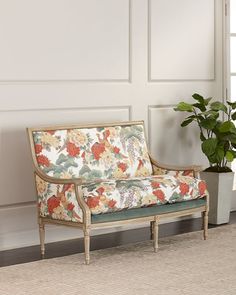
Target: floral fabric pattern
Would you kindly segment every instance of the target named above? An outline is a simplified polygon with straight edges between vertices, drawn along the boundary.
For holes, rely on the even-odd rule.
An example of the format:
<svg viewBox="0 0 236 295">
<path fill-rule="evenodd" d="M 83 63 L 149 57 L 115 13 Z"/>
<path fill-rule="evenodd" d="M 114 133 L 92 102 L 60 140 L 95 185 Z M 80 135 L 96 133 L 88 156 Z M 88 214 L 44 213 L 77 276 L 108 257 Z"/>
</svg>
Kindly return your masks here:
<svg viewBox="0 0 236 295">
<path fill-rule="evenodd" d="M 81 178 L 85 180 L 104 179 L 121 179 L 133 177 L 140 177 L 151 176 L 153 172 L 147 148 L 144 134 L 143 125 L 130 125 L 128 126 L 121 126 L 94 128 L 88 128 L 48 131 L 41 131 L 33 132 L 34 143 L 36 159 L 39 166 L 47 175 L 59 178 Z"/>
<path fill-rule="evenodd" d="M 146 144 L 143 124 L 136 125 L 90 128 L 38 131 L 33 131 L 34 148 L 35 156 L 39 167 L 45 174 L 58 178 L 65 178 L 69 179 L 80 178 L 84 181 L 82 186 L 83 196 L 92 214 L 98 214 L 134 208 L 145 207 L 192 200 L 208 195 L 205 182 L 194 177 L 193 171 L 170 171 L 151 164 Z M 76 197 L 74 184 L 55 184 L 47 182 L 36 175 L 36 186 L 40 216 L 60 220 L 76 222 L 83 222 L 83 214 Z"/>
<path fill-rule="evenodd" d="M 82 210 L 79 206 L 76 198 L 74 184 L 55 184 L 49 183 L 45 181 L 36 175 L 36 187 L 38 198 L 38 204 L 40 216 L 45 217 L 49 217 L 53 219 L 69 221 L 76 222 L 83 222 L 83 217 Z"/>
<path fill-rule="evenodd" d="M 153 174 L 156 175 L 168 175 L 177 176 L 175 177 L 180 176 L 187 176 L 194 177 L 194 171 L 192 170 L 177 170 L 179 171 L 173 170 L 169 170 L 155 166 L 154 164 L 153 167 Z"/>
<path fill-rule="evenodd" d="M 83 187 L 84 198 L 92 214 L 97 214 L 118 211 L 125 209 L 144 207 L 191 200 L 203 197 L 207 195 L 206 185 L 204 181 L 192 177 L 180 175 L 176 177 L 169 175 L 159 175 L 150 177 L 129 179 L 123 180 L 109 180 L 98 183 L 92 183 Z"/>
</svg>

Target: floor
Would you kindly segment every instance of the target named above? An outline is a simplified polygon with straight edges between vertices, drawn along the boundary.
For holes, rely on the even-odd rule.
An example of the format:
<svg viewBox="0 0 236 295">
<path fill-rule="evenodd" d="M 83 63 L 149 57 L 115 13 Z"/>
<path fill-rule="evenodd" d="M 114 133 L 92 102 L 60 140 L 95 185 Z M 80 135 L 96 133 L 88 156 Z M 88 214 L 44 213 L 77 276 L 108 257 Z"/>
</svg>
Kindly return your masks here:
<svg viewBox="0 0 236 295">
<path fill-rule="evenodd" d="M 150 239 L 150 231 L 148 227 L 142 228 L 120 232 L 112 233 L 101 235 L 91 237 L 91 250 L 95 250 L 100 249 L 114 247 L 120 245 L 137 242 L 144 241 Z M 0 252 L 0 266 L 6 266 L 16 264 L 29 262 L 33 261 L 40 260 L 40 249 L 38 245 L 37 246 L 33 246 L 10 250 Z M 76 239 L 46 244 L 46 258 L 59 257 L 79 253 L 84 251 L 83 240 L 81 237 L 80 239 Z M 171 236 L 179 234 L 188 232 L 197 231 L 201 229 L 202 223 L 200 217 L 195 219 L 183 220 L 181 221 L 170 223 L 160 225 L 159 230 L 159 237 Z M 231 224 L 236 223 L 236 211 L 231 213 L 230 222 Z M 216 226 L 209 225 L 210 229 L 211 228 Z"/>
</svg>

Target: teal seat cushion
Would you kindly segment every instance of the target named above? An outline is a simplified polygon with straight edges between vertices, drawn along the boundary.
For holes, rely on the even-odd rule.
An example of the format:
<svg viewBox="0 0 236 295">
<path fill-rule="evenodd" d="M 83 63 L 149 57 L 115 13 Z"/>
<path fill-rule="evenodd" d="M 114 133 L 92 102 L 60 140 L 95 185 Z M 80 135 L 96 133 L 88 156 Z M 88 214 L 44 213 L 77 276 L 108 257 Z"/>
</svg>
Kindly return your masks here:
<svg viewBox="0 0 236 295">
<path fill-rule="evenodd" d="M 150 216 L 158 215 L 191 209 L 197 208 L 206 205 L 206 200 L 205 198 L 201 198 L 195 200 L 169 204 L 159 205 L 149 207 L 139 208 L 124 210 L 116 212 L 108 213 L 93 215 L 91 216 L 91 220 L 92 224 L 115 221 L 132 219 L 145 217 Z"/>
</svg>

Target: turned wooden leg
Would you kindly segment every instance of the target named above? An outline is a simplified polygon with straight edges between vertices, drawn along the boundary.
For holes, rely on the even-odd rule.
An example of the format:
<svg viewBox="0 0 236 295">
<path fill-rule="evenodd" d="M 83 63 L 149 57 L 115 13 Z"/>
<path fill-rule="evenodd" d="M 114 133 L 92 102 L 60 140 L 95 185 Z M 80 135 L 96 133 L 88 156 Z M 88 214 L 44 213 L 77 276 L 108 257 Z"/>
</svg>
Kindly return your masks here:
<svg viewBox="0 0 236 295">
<path fill-rule="evenodd" d="M 90 228 L 85 226 L 84 229 L 84 238 L 85 254 L 85 263 L 87 266 L 90 262 Z"/>
<path fill-rule="evenodd" d="M 204 212 L 201 212 L 202 222 L 202 224 L 201 229 L 204 230 Z"/>
<path fill-rule="evenodd" d="M 204 240 L 206 240 L 208 236 L 208 211 L 204 211 L 203 214 L 203 232 Z"/>
<path fill-rule="evenodd" d="M 39 230 L 40 244 L 41 254 L 41 258 L 44 259 L 45 255 L 45 227 L 43 222 L 41 220 L 39 223 Z"/>
<path fill-rule="evenodd" d="M 153 233 L 154 221 L 151 221 L 150 224 L 150 239 L 153 240 Z"/>
<path fill-rule="evenodd" d="M 155 217 L 155 219 L 153 223 L 153 231 L 154 247 L 154 252 L 156 253 L 158 249 L 158 227 L 159 223 L 158 225 L 159 222 L 158 217 Z"/>
</svg>

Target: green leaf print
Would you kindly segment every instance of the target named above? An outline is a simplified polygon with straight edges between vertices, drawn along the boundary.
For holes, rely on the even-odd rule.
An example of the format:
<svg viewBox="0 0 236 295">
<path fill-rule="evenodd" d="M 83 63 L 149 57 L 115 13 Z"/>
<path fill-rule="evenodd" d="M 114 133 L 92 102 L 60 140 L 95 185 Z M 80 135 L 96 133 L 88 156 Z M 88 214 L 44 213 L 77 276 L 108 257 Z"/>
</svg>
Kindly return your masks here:
<svg viewBox="0 0 236 295">
<path fill-rule="evenodd" d="M 62 163 L 67 161 L 68 158 L 69 157 L 63 154 L 60 154 L 60 155 L 56 161 L 56 164 L 59 165 Z"/>
<path fill-rule="evenodd" d="M 94 178 L 102 178 L 102 172 L 99 170 L 92 170 L 89 175 L 89 177 Z"/>
<path fill-rule="evenodd" d="M 172 196 L 170 197 L 169 202 L 171 203 L 175 203 L 177 201 L 181 201 L 182 200 L 182 196 L 179 194 L 175 192 L 174 192 Z"/>
<path fill-rule="evenodd" d="M 67 169 L 72 166 L 74 167 L 78 167 L 78 165 L 74 160 L 74 158 L 68 158 L 64 165 L 65 168 Z"/>
<path fill-rule="evenodd" d="M 138 180 L 134 180 L 126 181 L 120 180 L 122 181 L 116 181 L 116 188 L 119 189 L 124 188 L 128 190 L 129 189 L 133 187 L 137 187 L 143 190 L 145 188 L 144 184 L 140 181 Z"/>
<path fill-rule="evenodd" d="M 80 170 L 79 175 L 81 176 L 87 173 L 90 173 L 91 171 L 91 169 L 86 165 L 84 165 Z"/>
</svg>

